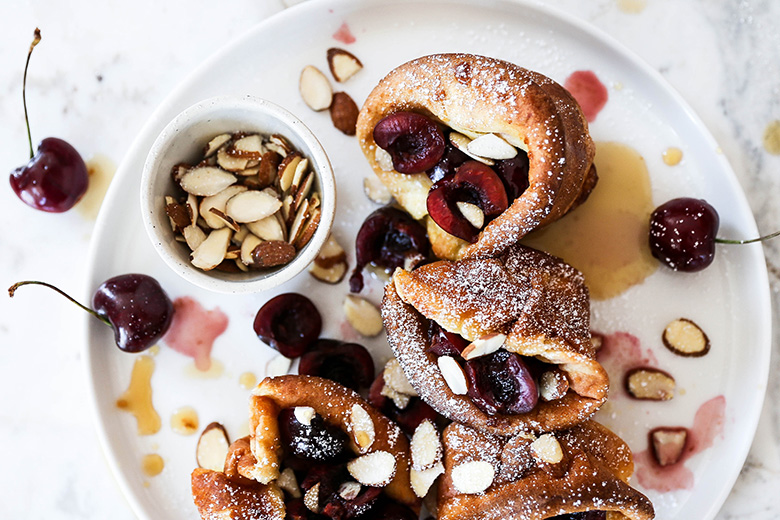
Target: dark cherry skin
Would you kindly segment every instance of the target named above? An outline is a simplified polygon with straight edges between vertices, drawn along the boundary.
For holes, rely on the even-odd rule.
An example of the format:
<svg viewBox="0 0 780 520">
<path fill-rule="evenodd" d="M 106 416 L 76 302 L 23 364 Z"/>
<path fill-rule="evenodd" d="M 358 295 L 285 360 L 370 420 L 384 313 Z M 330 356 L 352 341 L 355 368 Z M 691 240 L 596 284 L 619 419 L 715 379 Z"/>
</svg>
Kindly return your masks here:
<svg viewBox="0 0 780 520">
<path fill-rule="evenodd" d="M 386 496 L 380 496 L 380 498 L 371 510 L 371 514 L 366 516 L 365 519 L 371 518 L 371 520 L 418 520 L 419 515 L 406 506 L 394 501 Z"/>
<path fill-rule="evenodd" d="M 89 177 L 86 165 L 77 151 L 64 140 L 56 138 L 47 138 L 42 140 L 34 155 L 26 103 L 26 77 L 32 51 L 40 40 L 40 31 L 36 28 L 33 41 L 30 47 L 25 65 L 23 83 L 23 103 L 29 144 L 30 160 L 27 164 L 14 170 L 9 179 L 12 189 L 23 202 L 35 209 L 48 212 L 59 213 L 69 210 L 78 202 L 87 190 Z"/>
<path fill-rule="evenodd" d="M 512 201 L 520 197 L 529 186 L 529 162 L 527 154 L 522 150 L 518 150 L 517 155 L 511 159 L 497 161 L 494 168 L 502 179 L 504 183 L 509 200 Z"/>
<path fill-rule="evenodd" d="M 427 258 L 430 247 L 425 228 L 404 212 L 391 206 L 385 206 L 371 213 L 366 219 L 358 232 L 356 239 L 356 266 L 350 278 L 350 290 L 354 293 L 360 292 L 364 285 L 362 272 L 365 266 L 371 263 L 386 269 L 393 270 L 398 267 L 404 267 L 408 260 L 416 264 Z"/>
<path fill-rule="evenodd" d="M 448 138 L 443 155 L 436 165 L 431 169 L 426 172 L 431 180 L 435 183 L 440 181 L 445 178 L 452 177 L 455 173 L 456 169 L 465 162 L 471 160 L 470 157 L 452 145 Z"/>
<path fill-rule="evenodd" d="M 361 345 L 354 343 L 345 343 L 340 341 L 328 339 L 320 339 L 315 342 L 308 351 L 301 356 L 299 364 L 298 373 L 304 375 L 317 376 L 332 380 L 356 391 L 369 387 L 374 378 L 374 362 L 369 352 Z"/>
<path fill-rule="evenodd" d="M 322 319 L 320 313 L 310 299 L 298 293 L 285 293 L 272 298 L 258 310 L 253 325 L 254 331 L 261 340 L 288 358 L 294 358 L 302 355 L 319 336 L 322 326 Z"/>
<path fill-rule="evenodd" d="M 394 169 L 401 173 L 409 174 L 422 173 L 434 167 L 444 154 L 446 140 L 442 130 L 436 122 L 426 116 L 412 112 L 398 112 L 387 116 L 378 122 L 373 131 L 373 136 L 375 143 L 391 155 Z"/>
<path fill-rule="evenodd" d="M 391 399 L 381 394 L 382 389 L 385 383 L 381 373 L 370 386 L 368 397 L 369 403 L 395 422 L 408 436 L 412 436 L 415 430 L 423 421 L 427 419 L 435 423 L 438 422 L 440 416 L 427 404 L 418 397 L 411 397 L 409 403 L 403 410 L 398 408 Z"/>
<path fill-rule="evenodd" d="M 711 264 L 714 259 L 716 239 L 719 226 L 719 217 L 715 209 L 704 200 L 691 198 L 675 198 L 656 208 L 650 218 L 649 244 L 653 256 L 675 271 L 693 272 L 702 270 Z"/>
<path fill-rule="evenodd" d="M 588 512 L 583 512 L 560 515 L 553 517 L 547 520 L 606 520 L 606 511 L 586 511 Z"/>
<path fill-rule="evenodd" d="M 291 455 L 311 461 L 322 462 L 341 462 L 350 456 L 348 435 L 337 427 L 327 424 L 321 416 L 317 415 L 313 417 L 310 425 L 303 425 L 298 421 L 292 408 L 286 408 L 279 413 L 278 420 L 281 439 Z"/>
<path fill-rule="evenodd" d="M 469 343 L 458 334 L 451 333 L 443 329 L 435 322 L 431 320 L 429 323 L 429 344 L 425 352 L 429 352 L 437 356 L 447 355 L 448 356 L 459 356 Z"/>
<path fill-rule="evenodd" d="M 123 351 L 134 353 L 148 349 L 160 340 L 169 328 L 174 312 L 173 304 L 158 282 L 152 277 L 142 274 L 124 274 L 112 278 L 102 283 L 93 295 L 93 309 L 83 305 L 55 286 L 44 282 L 32 281 L 18 282 L 9 288 L 9 296 L 13 297 L 19 287 L 30 284 L 41 285 L 50 288 L 113 328 L 116 344 Z"/>
<path fill-rule="evenodd" d="M 539 395 L 537 384 L 520 355 L 501 350 L 494 353 L 476 358 L 465 362 L 464 369 L 468 382 L 468 395 L 477 406 L 486 413 L 491 415 L 500 414 L 517 414 L 529 412 L 537 405 Z"/>
<path fill-rule="evenodd" d="M 487 219 L 498 215 L 507 209 L 509 203 L 506 190 L 500 177 L 488 166 L 477 161 L 467 161 L 458 168 L 454 176 L 450 179 L 445 178 L 434 185 L 429 192 L 427 199 L 427 210 L 432 219 L 446 232 L 469 242 L 475 242 L 480 230 L 476 229 L 461 213 L 456 204 L 458 202 L 467 202 L 479 206 Z"/>
<path fill-rule="evenodd" d="M 337 493 L 331 495 L 325 499 L 325 505 L 322 510 L 323 514 L 334 520 L 345 520 L 355 518 L 377 518 L 374 508 L 382 492 L 382 488 L 372 487 L 363 487 L 360 493 L 353 500 L 346 500 Z M 370 510 L 370 516 L 366 515 Z"/>
</svg>

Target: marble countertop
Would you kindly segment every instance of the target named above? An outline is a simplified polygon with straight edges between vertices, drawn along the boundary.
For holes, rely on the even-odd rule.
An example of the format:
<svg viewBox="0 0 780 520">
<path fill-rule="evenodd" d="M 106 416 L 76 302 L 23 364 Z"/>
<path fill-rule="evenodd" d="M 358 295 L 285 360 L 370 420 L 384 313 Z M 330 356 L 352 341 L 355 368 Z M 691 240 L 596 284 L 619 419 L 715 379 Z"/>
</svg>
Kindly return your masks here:
<svg viewBox="0 0 780 520">
<path fill-rule="evenodd" d="M 217 9 L 209 2 L 177 0 L 154 2 L 15 0 L 0 4 L 0 93 L 0 171 L 9 172 L 26 161 L 27 147 L 21 100 L 22 67 L 34 26 L 41 27 L 44 39 L 35 54 L 27 86 L 33 141 L 54 135 L 70 141 L 85 158 L 101 157 L 103 162 L 119 164 L 143 124 L 161 101 L 202 60 L 232 38 L 287 6 L 279 0 L 224 0 Z M 763 234 L 780 229 L 780 152 L 764 145 L 765 131 L 780 120 L 780 4 L 774 0 L 710 1 L 706 0 L 550 0 L 538 2 L 560 8 L 608 33 L 659 71 L 701 117 L 735 170 Z M 4 471 L 0 472 L 0 516 L 7 518 L 133 519 L 132 512 L 116 486 L 99 447 L 88 398 L 80 343 L 82 318 L 63 301 L 26 295 L 22 302 L 0 297 L 0 443 L 4 457 Z M 0 188 L 0 221 L 6 223 L 0 234 L 0 280 L 5 288 L 20 279 L 46 279 L 87 300 L 86 273 L 87 252 L 95 222 L 95 203 L 61 215 L 43 214 L 21 204 L 7 184 Z M 774 309 L 774 341 L 767 397 L 753 446 L 737 481 L 717 519 L 769 520 L 780 517 L 780 329 L 780 239 L 765 245 Z"/>
</svg>

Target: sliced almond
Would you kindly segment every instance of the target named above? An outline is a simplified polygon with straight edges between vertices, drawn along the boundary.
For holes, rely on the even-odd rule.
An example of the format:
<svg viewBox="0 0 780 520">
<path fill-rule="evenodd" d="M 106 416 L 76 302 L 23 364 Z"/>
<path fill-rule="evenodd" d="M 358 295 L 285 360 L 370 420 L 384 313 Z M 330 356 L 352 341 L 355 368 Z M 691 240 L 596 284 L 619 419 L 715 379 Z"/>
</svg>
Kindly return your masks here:
<svg viewBox="0 0 780 520">
<path fill-rule="evenodd" d="M 244 224 L 242 224 L 237 232 L 234 233 L 231 239 L 232 243 L 240 246 L 246 237 L 250 232 L 249 228 Z"/>
<path fill-rule="evenodd" d="M 420 498 L 425 497 L 439 475 L 444 474 L 444 465 L 440 462 L 430 468 L 423 470 L 417 470 L 412 468 L 410 472 L 410 483 L 415 494 Z"/>
<path fill-rule="evenodd" d="M 192 263 L 197 267 L 207 271 L 215 268 L 224 260 L 230 241 L 232 230 L 228 227 L 212 231 L 208 236 L 192 254 Z"/>
<path fill-rule="evenodd" d="M 531 443 L 531 452 L 535 459 L 544 464 L 557 464 L 563 460 L 563 452 L 559 442 L 553 434 L 543 434 Z"/>
<path fill-rule="evenodd" d="M 480 207 L 474 204 L 458 201 L 456 205 L 461 213 L 471 225 L 480 230 L 484 224 L 485 216 Z"/>
<path fill-rule="evenodd" d="M 217 164 L 223 169 L 232 172 L 237 172 L 246 169 L 249 159 L 229 154 L 224 146 L 217 151 Z"/>
<path fill-rule="evenodd" d="M 295 257 L 296 251 L 294 247 L 286 242 L 282 241 L 264 241 L 257 245 L 252 252 L 253 266 L 260 268 L 269 268 L 287 264 Z"/>
<path fill-rule="evenodd" d="M 341 484 L 337 492 L 339 496 L 345 500 L 350 501 L 354 499 L 359 495 L 362 488 L 361 484 L 357 482 L 353 481 L 348 481 Z"/>
<path fill-rule="evenodd" d="M 343 49 L 337 48 L 330 48 L 327 52 L 328 65 L 333 76 L 338 82 L 344 82 L 350 78 L 363 68 L 361 61 L 351 53 Z"/>
<path fill-rule="evenodd" d="M 295 189 L 294 194 L 295 192 L 292 208 L 296 212 L 308 195 L 313 185 L 314 181 L 314 173 L 310 173 L 306 177 L 306 178 L 301 181 L 301 185 Z"/>
<path fill-rule="evenodd" d="M 279 165 L 283 159 L 281 155 L 274 151 L 268 150 L 263 155 L 258 166 L 258 183 L 261 188 L 269 186 L 273 184 L 278 174 L 278 169 Z"/>
<path fill-rule="evenodd" d="M 380 394 L 391 399 L 396 407 L 400 410 L 404 410 L 408 406 L 411 399 L 411 396 L 398 392 L 391 387 L 385 384 L 382 387 Z"/>
<path fill-rule="evenodd" d="M 225 224 L 221 228 L 226 226 L 235 232 L 237 232 L 240 230 L 240 226 L 234 219 L 227 215 L 222 211 L 215 208 L 210 208 L 209 213 Z"/>
<path fill-rule="evenodd" d="M 562 398 L 568 392 L 569 386 L 568 378 L 564 372 L 558 369 L 545 371 L 539 378 L 539 384 L 540 396 L 543 401 L 553 401 Z"/>
<path fill-rule="evenodd" d="M 183 176 L 191 169 L 190 165 L 184 164 L 177 164 L 173 166 L 171 171 L 171 175 L 175 183 L 179 184 Z"/>
<path fill-rule="evenodd" d="M 302 71 L 299 80 L 299 91 L 305 103 L 313 110 L 318 111 L 327 109 L 331 104 L 333 93 L 330 83 L 325 75 L 318 69 L 311 65 L 307 65 Z"/>
<path fill-rule="evenodd" d="M 353 136 L 356 134 L 356 126 L 359 112 L 359 108 L 353 99 L 346 92 L 335 92 L 332 97 L 332 102 L 330 108 L 330 115 L 334 127 L 346 135 Z"/>
<path fill-rule="evenodd" d="M 232 244 L 230 244 L 226 253 L 225 258 L 227 260 L 234 260 L 239 259 L 240 255 L 240 247 Z"/>
<path fill-rule="evenodd" d="M 301 498 L 302 496 L 301 490 L 298 484 L 294 471 L 290 468 L 285 468 L 280 474 L 277 480 L 277 485 L 292 498 Z"/>
<path fill-rule="evenodd" d="M 254 187 L 255 189 L 259 189 L 259 183 L 256 176 L 259 172 L 259 166 L 251 166 L 247 165 L 249 166 L 243 170 L 236 172 L 237 175 L 243 177 L 251 177 L 254 179 L 245 185 Z"/>
<path fill-rule="evenodd" d="M 364 178 L 363 183 L 364 191 L 367 197 L 373 202 L 384 205 L 389 204 L 392 200 L 392 195 L 388 189 L 378 178 L 372 176 Z"/>
<path fill-rule="evenodd" d="M 626 374 L 624 382 L 626 390 L 632 397 L 642 400 L 669 400 L 673 398 L 676 385 L 674 378 L 669 374 L 661 370 L 647 367 L 629 370 Z"/>
<path fill-rule="evenodd" d="M 246 223 L 246 226 L 251 233 L 264 240 L 274 240 L 278 241 L 285 240 L 284 232 L 282 228 L 281 224 L 274 214 L 263 219 Z"/>
<path fill-rule="evenodd" d="M 391 358 L 386 364 L 383 371 L 383 378 L 385 385 L 401 393 L 411 396 L 416 396 L 418 395 L 416 390 L 409 382 L 400 364 L 396 358 Z"/>
<path fill-rule="evenodd" d="M 348 265 L 345 260 L 338 262 L 328 267 L 323 267 L 316 263 L 316 261 L 309 266 L 308 270 L 310 274 L 320 281 L 331 284 L 336 284 L 342 281 L 346 274 L 348 269 Z"/>
<path fill-rule="evenodd" d="M 311 209 L 311 203 L 310 206 L 311 215 L 306 223 L 302 228 L 294 244 L 297 250 L 302 250 L 309 242 L 318 228 L 322 213 L 320 208 Z"/>
<path fill-rule="evenodd" d="M 269 138 L 268 143 L 266 143 L 267 148 L 269 144 L 272 144 L 278 148 L 282 150 L 281 155 L 285 156 L 295 150 L 290 144 L 285 137 L 279 134 L 272 134 Z"/>
<path fill-rule="evenodd" d="M 287 374 L 291 368 L 292 360 L 280 354 L 272 358 L 266 365 L 266 370 L 265 375 L 268 377 L 274 377 Z"/>
<path fill-rule="evenodd" d="M 484 134 L 469 142 L 467 146 L 468 150 L 474 155 L 484 158 L 496 160 L 505 160 L 513 158 L 518 154 L 517 149 L 501 137 L 495 134 Z"/>
<path fill-rule="evenodd" d="M 298 165 L 302 161 L 302 157 L 298 152 L 293 152 L 286 157 L 285 157 L 279 165 L 278 169 L 279 187 L 283 193 L 287 193 L 292 185 Z"/>
<path fill-rule="evenodd" d="M 219 229 L 226 226 L 225 221 L 210 211 L 212 208 L 216 209 L 225 214 L 227 202 L 234 196 L 240 193 L 247 191 L 247 186 L 233 185 L 228 187 L 216 194 L 208 197 L 204 197 L 201 201 L 199 210 L 201 215 L 211 229 Z"/>
<path fill-rule="evenodd" d="M 591 332 L 591 344 L 594 352 L 598 352 L 603 346 L 604 342 L 604 338 L 603 334 L 595 332 Z"/>
<path fill-rule="evenodd" d="M 460 493 L 469 494 L 474 494 L 481 493 L 488 489 L 492 483 L 495 475 L 495 468 L 490 462 L 484 461 L 471 461 L 460 464 L 452 470 L 452 482 L 454 486 Z"/>
<path fill-rule="evenodd" d="M 183 236 L 187 244 L 191 251 L 196 250 L 205 240 L 207 236 L 203 230 L 199 227 L 195 225 L 186 226 L 182 231 Z"/>
<path fill-rule="evenodd" d="M 437 463 L 441 461 L 442 453 L 442 448 L 439 433 L 432 421 L 426 419 L 419 424 L 415 430 L 411 440 L 410 447 L 412 462 L 412 468 L 421 471 L 431 468 Z"/>
<path fill-rule="evenodd" d="M 375 487 L 383 487 L 390 483 L 396 472 L 396 463 L 395 458 L 391 453 L 384 451 L 375 451 L 352 460 L 347 465 L 348 471 L 352 477 L 363 485 Z"/>
<path fill-rule="evenodd" d="M 180 179 L 180 184 L 183 190 L 193 195 L 206 197 L 217 194 L 229 186 L 236 183 L 237 179 L 234 175 L 219 168 L 207 166 L 193 168 L 186 172 Z"/>
<path fill-rule="evenodd" d="M 303 499 L 305 507 L 317 515 L 320 511 L 319 494 L 320 483 L 318 481 L 315 485 L 308 489 L 304 495 Z"/>
<path fill-rule="evenodd" d="M 461 355 L 464 359 L 468 360 L 493 353 L 500 349 L 504 344 L 507 336 L 505 334 L 495 333 L 491 333 L 483 336 L 475 340 L 464 349 Z"/>
<path fill-rule="evenodd" d="M 231 135 L 227 133 L 221 134 L 211 139 L 205 148 L 204 154 L 204 158 L 209 158 L 214 154 L 224 145 L 231 140 Z"/>
<path fill-rule="evenodd" d="M 313 419 L 316 415 L 316 411 L 312 407 L 308 406 L 298 406 L 293 409 L 293 413 L 297 421 L 302 425 L 306 426 L 310 426 Z"/>
<path fill-rule="evenodd" d="M 302 227 L 306 222 L 309 216 L 308 207 L 308 200 L 304 200 L 301 206 L 297 211 L 289 231 L 288 242 L 292 244 L 295 242 Z"/>
<path fill-rule="evenodd" d="M 681 427 L 660 427 L 652 430 L 649 435 L 651 442 L 651 448 L 653 456 L 660 466 L 668 466 L 677 463 L 681 458 L 687 443 L 688 433 L 688 429 Z"/>
<path fill-rule="evenodd" d="M 247 190 L 236 195 L 229 199 L 226 205 L 225 213 L 239 223 L 248 223 L 258 221 L 276 213 L 281 207 L 281 202 L 276 198 L 263 191 Z"/>
<path fill-rule="evenodd" d="M 234 262 L 237 268 L 242 272 L 248 272 L 249 270 L 248 266 L 242 262 L 240 258 L 235 258 Z"/>
<path fill-rule="evenodd" d="M 183 228 L 191 224 L 190 215 L 185 205 L 177 203 L 170 197 L 165 197 L 170 200 L 165 207 L 166 212 L 172 224 L 175 233 L 180 233 Z"/>
<path fill-rule="evenodd" d="M 302 158 L 296 165 L 290 189 L 291 194 L 294 194 L 297 198 L 297 194 L 301 186 L 309 167 L 309 162 L 307 158 Z"/>
<path fill-rule="evenodd" d="M 281 214 L 284 220 L 285 226 L 289 227 L 296 214 L 292 212 L 292 205 L 294 200 L 292 195 L 286 195 L 282 201 Z"/>
<path fill-rule="evenodd" d="M 474 159 L 487 165 L 491 166 L 495 164 L 494 160 L 478 156 L 469 151 L 468 146 L 472 140 L 467 136 L 457 132 L 451 132 L 449 135 L 449 139 L 453 146 L 473 159 Z"/>
<path fill-rule="evenodd" d="M 248 159 L 259 159 L 263 156 L 265 149 L 262 144 L 262 139 L 260 135 L 255 134 L 254 134 L 240 138 L 234 142 L 230 150 L 230 155 Z"/>
<path fill-rule="evenodd" d="M 373 337 L 379 335 L 383 329 L 383 324 L 380 311 L 376 306 L 364 299 L 353 295 L 347 295 L 343 304 L 343 308 L 348 322 L 357 332 L 366 337 Z"/>
<path fill-rule="evenodd" d="M 375 159 L 377 163 L 383 171 L 393 171 L 394 169 L 392 157 L 387 151 L 380 147 L 376 145 L 375 152 Z"/>
<path fill-rule="evenodd" d="M 318 265 L 324 267 L 328 267 L 342 262 L 346 260 L 346 254 L 344 249 L 332 235 L 329 235 L 327 239 L 323 245 L 314 261 Z"/>
<path fill-rule="evenodd" d="M 197 443 L 196 450 L 196 458 L 199 467 L 219 472 L 223 471 L 230 444 L 226 430 L 220 423 L 212 422 L 202 432 Z"/>
<path fill-rule="evenodd" d="M 361 453 L 365 453 L 373 443 L 376 437 L 374 423 L 370 415 L 363 407 L 358 404 L 354 404 L 350 410 L 349 421 L 349 427 L 356 445 Z"/>
<path fill-rule="evenodd" d="M 468 386 L 465 374 L 463 370 L 455 359 L 450 356 L 441 356 L 436 359 L 443 378 L 453 393 L 457 395 L 464 395 L 468 393 Z"/>
<path fill-rule="evenodd" d="M 240 259 L 246 266 L 253 265 L 254 261 L 252 255 L 252 253 L 256 247 L 258 245 L 263 241 L 254 234 L 248 233 L 244 239 L 241 244 L 240 255 Z"/>
<path fill-rule="evenodd" d="M 680 318 L 669 323 L 664 330 L 662 338 L 664 345 L 670 350 L 676 354 L 687 357 L 698 357 L 706 355 L 709 351 L 710 347 L 710 342 L 708 337 L 700 327 L 692 321 L 686 318 Z"/>
<path fill-rule="evenodd" d="M 198 198 L 192 194 L 188 194 L 186 205 L 188 213 L 190 217 L 190 224 L 195 225 L 199 217 L 198 204 Z"/>
</svg>

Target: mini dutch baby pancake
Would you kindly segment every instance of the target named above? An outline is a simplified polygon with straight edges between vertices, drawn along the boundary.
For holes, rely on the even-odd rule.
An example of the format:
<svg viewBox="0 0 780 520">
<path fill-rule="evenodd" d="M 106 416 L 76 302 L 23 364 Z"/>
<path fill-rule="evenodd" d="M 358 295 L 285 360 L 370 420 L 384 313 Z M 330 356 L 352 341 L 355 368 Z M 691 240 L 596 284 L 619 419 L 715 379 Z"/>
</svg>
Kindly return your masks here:
<svg viewBox="0 0 780 520">
<path fill-rule="evenodd" d="M 511 435 L 524 431 L 538 433 L 571 427 L 589 418 L 608 397 L 608 375 L 595 359 L 589 328 L 590 313 L 588 292 L 581 273 L 559 259 L 520 245 L 514 245 L 497 257 L 434 262 L 409 271 L 398 269 L 385 289 L 382 311 L 389 342 L 409 381 L 421 398 L 443 416 L 492 434 Z"/>
<path fill-rule="evenodd" d="M 411 459 L 409 441 L 398 426 L 380 413 L 355 392 L 330 380 L 309 376 L 289 375 L 265 379 L 253 391 L 250 403 L 250 435 L 231 444 L 223 473 L 198 468 L 192 475 L 193 497 L 203 519 L 230 518 L 252 519 L 323 518 L 338 520 L 355 517 L 385 519 L 418 520 L 421 500 L 412 489 L 410 481 Z M 263 514 L 251 516 L 252 509 L 263 508 Z"/>
<path fill-rule="evenodd" d="M 536 436 L 526 434 L 505 438 L 482 433 L 461 424 L 453 423 L 445 429 L 443 437 L 445 450 L 444 464 L 445 472 L 439 487 L 438 506 L 439 520 L 649 520 L 654 518 L 654 509 L 650 501 L 627 483 L 633 471 L 633 462 L 630 449 L 619 437 L 605 427 L 591 420 L 568 430 Z"/>
<path fill-rule="evenodd" d="M 360 145 L 374 172 L 408 213 L 426 223 L 434 254 L 440 258 L 453 259 L 496 255 L 534 229 L 555 221 L 586 198 L 598 180 L 593 162 L 595 147 L 589 135 L 587 122 L 576 100 L 553 79 L 502 60 L 466 54 L 436 54 L 415 59 L 391 71 L 372 91 L 360 112 L 356 129 Z"/>
</svg>

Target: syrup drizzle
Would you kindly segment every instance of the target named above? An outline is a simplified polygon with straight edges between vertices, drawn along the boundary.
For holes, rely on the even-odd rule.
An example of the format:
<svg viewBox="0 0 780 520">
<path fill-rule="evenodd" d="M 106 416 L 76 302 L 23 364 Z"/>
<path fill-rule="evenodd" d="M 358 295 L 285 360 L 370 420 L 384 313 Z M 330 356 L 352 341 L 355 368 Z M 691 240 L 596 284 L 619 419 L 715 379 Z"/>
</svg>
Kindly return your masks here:
<svg viewBox="0 0 780 520">
<path fill-rule="evenodd" d="M 608 92 L 606 88 L 593 71 L 585 70 L 573 72 L 565 81 L 564 86 L 572 95 L 579 104 L 588 122 L 593 122 L 608 100 Z"/>
<path fill-rule="evenodd" d="M 171 427 L 173 431 L 181 435 L 192 435 L 198 431 L 199 423 L 198 415 L 195 409 L 189 406 L 185 406 L 175 411 L 171 418 Z"/>
<path fill-rule="evenodd" d="M 164 342 L 170 347 L 180 353 L 193 358 L 197 369 L 201 371 L 208 371 L 211 366 L 211 352 L 214 342 L 227 328 L 229 319 L 218 307 L 207 312 L 194 298 L 184 296 L 173 301 L 174 316 L 169 330 L 164 337 Z"/>
<path fill-rule="evenodd" d="M 106 194 L 108 188 L 113 178 L 116 171 L 116 165 L 109 157 L 99 154 L 86 161 L 86 164 L 89 181 L 87 190 L 84 195 L 75 207 L 78 212 L 85 218 L 91 220 L 95 220 Z"/>
<path fill-rule="evenodd" d="M 146 454 L 142 459 L 141 464 L 143 473 L 148 477 L 152 477 L 158 475 L 163 471 L 164 467 L 164 462 L 161 456 L 157 454 Z"/>
<path fill-rule="evenodd" d="M 136 417 L 138 435 L 151 435 L 157 433 L 161 427 L 161 420 L 153 405 L 152 398 L 151 378 L 155 367 L 154 361 L 150 356 L 142 355 L 137 357 L 133 366 L 130 383 L 126 391 L 116 401 L 117 408 L 129 412 Z"/>
<path fill-rule="evenodd" d="M 693 426 L 689 429 L 687 445 L 679 461 L 675 464 L 663 467 L 658 465 L 648 449 L 633 455 L 637 470 L 635 474 L 639 483 L 645 488 L 661 492 L 668 492 L 683 489 L 691 489 L 694 484 L 694 473 L 683 463 L 693 456 L 713 446 L 716 438 L 722 436 L 724 422 L 726 401 L 724 395 L 719 395 L 702 404 L 697 411 L 694 419 Z"/>
</svg>

